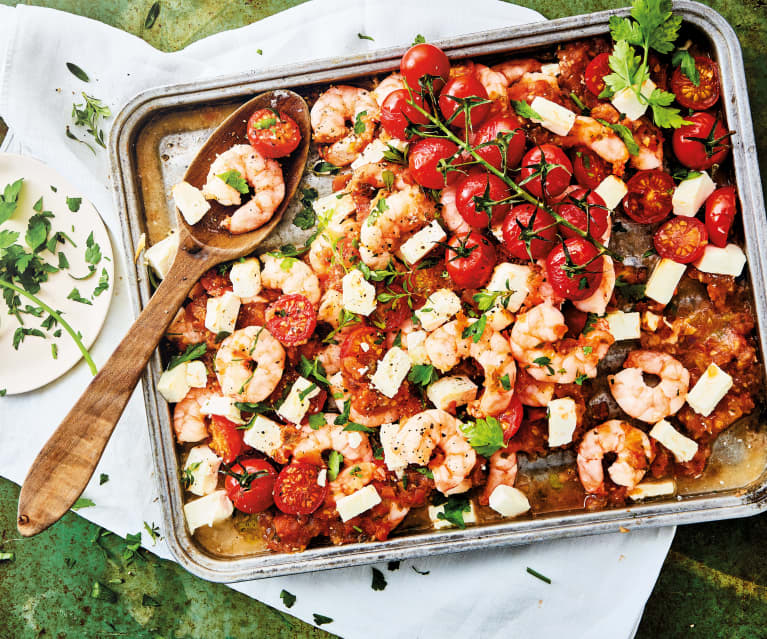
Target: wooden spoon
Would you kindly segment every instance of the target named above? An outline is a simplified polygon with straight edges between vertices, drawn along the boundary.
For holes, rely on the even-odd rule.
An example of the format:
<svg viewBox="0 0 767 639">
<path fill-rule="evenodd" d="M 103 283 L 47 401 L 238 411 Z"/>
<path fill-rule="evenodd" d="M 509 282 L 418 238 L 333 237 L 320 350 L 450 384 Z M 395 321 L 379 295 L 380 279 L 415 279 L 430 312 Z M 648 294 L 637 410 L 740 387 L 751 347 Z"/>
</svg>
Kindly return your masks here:
<svg viewBox="0 0 767 639">
<path fill-rule="evenodd" d="M 114 428 L 144 369 L 149 358 L 194 284 L 210 268 L 253 252 L 280 221 L 300 182 L 306 163 L 311 135 L 308 106 L 300 96 L 290 91 L 280 90 L 259 95 L 239 108 L 217 128 L 199 152 L 186 172 L 185 180 L 199 188 L 203 186 L 210 166 L 216 155 L 239 143 L 247 143 L 246 131 L 248 116 L 257 109 L 271 106 L 289 115 L 299 124 L 302 137 L 300 145 L 284 162 L 285 197 L 272 219 L 260 229 L 234 236 L 219 227 L 220 220 L 233 210 L 211 201 L 211 209 L 203 220 L 190 227 L 177 210 L 180 239 L 179 251 L 169 272 L 123 340 L 39 453 L 25 479 L 19 498 L 17 525 L 22 536 L 34 536 L 60 519 L 81 495 L 94 471 Z"/>
</svg>

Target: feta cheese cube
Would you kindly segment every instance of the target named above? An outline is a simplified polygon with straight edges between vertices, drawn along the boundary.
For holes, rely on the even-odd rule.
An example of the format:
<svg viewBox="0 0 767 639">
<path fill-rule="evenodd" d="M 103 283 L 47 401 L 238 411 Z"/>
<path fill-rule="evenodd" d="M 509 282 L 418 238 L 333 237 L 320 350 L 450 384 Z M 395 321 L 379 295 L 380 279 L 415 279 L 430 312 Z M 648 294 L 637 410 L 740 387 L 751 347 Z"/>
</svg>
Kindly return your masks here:
<svg viewBox="0 0 767 639">
<path fill-rule="evenodd" d="M 407 142 L 395 138 L 386 143 L 379 138 L 374 140 L 366 146 L 362 153 L 351 163 L 351 169 L 354 170 L 366 164 L 372 163 L 373 164 L 381 162 L 384 158 L 384 153 L 388 148 L 388 143 L 402 152 L 407 148 L 408 144 Z"/>
<path fill-rule="evenodd" d="M 672 479 L 664 479 L 666 480 L 642 482 L 628 491 L 628 495 L 632 500 L 636 501 L 666 495 L 673 495 L 676 489 L 675 481 Z"/>
<path fill-rule="evenodd" d="M 577 425 L 576 402 L 571 398 L 566 397 L 552 400 L 548 402 L 548 443 L 550 448 L 562 446 L 571 442 L 574 431 Z"/>
<path fill-rule="evenodd" d="M 356 211 L 353 198 L 348 192 L 340 192 L 338 193 L 332 193 L 326 196 L 316 199 L 312 204 L 318 219 L 326 221 L 329 227 L 340 223 L 347 217 Z"/>
<path fill-rule="evenodd" d="M 427 226 L 415 233 L 401 245 L 398 254 L 405 262 L 412 265 L 416 263 L 426 256 L 439 242 L 444 242 L 447 237 L 440 224 L 435 220 Z"/>
<path fill-rule="evenodd" d="M 476 398 L 478 386 L 466 376 L 446 376 L 434 382 L 427 387 L 427 398 L 438 408 L 444 410 L 453 410 L 458 406 L 467 404 Z"/>
<path fill-rule="evenodd" d="M 282 431 L 280 425 L 272 420 L 258 414 L 253 421 L 252 425 L 243 432 L 243 440 L 245 444 L 271 457 L 275 455 L 283 443 Z"/>
<path fill-rule="evenodd" d="M 746 258 L 745 254 L 741 248 L 734 244 L 729 244 L 724 248 L 717 247 L 708 243 L 704 249 L 704 254 L 693 264 L 701 271 L 715 274 L 728 275 L 736 277 L 740 275 L 746 262 Z"/>
<path fill-rule="evenodd" d="M 556 76 L 560 75 L 561 71 L 559 63 L 548 63 L 550 64 L 545 64 L 541 66 L 540 73 L 545 75 Z"/>
<path fill-rule="evenodd" d="M 399 347 L 391 347 L 379 362 L 375 372 L 371 378 L 372 385 L 389 398 L 393 398 L 397 393 L 402 382 L 408 374 L 411 365 L 409 355 Z"/>
<path fill-rule="evenodd" d="M 300 424 L 303 420 L 310 406 L 310 400 L 321 392 L 317 385 L 303 377 L 298 377 L 283 403 L 276 411 L 278 415 L 287 421 L 296 424 Z"/>
<path fill-rule="evenodd" d="M 607 314 L 606 317 L 608 324 L 608 329 L 616 341 L 635 339 L 640 339 L 640 312 L 631 312 L 627 313 L 620 311 L 616 311 Z"/>
<path fill-rule="evenodd" d="M 225 490 L 217 490 L 205 496 L 190 502 L 184 505 L 184 510 L 186 521 L 191 533 L 201 526 L 212 526 L 227 519 L 232 515 L 234 508 L 232 503 L 228 497 Z"/>
<path fill-rule="evenodd" d="M 235 329 L 237 319 L 241 303 L 240 298 L 230 291 L 225 291 L 221 296 L 209 298 L 206 306 L 205 327 L 210 331 L 216 334 L 223 333 L 232 333 Z"/>
<path fill-rule="evenodd" d="M 187 380 L 187 363 L 185 362 L 176 366 L 169 370 L 164 371 L 160 377 L 157 388 L 161 395 L 170 403 L 176 403 L 181 401 L 189 391 L 191 387 Z"/>
<path fill-rule="evenodd" d="M 365 278 L 361 271 L 357 269 L 353 269 L 342 278 L 342 303 L 344 308 L 351 312 L 366 316 L 370 315 L 376 309 L 376 291 L 375 286 L 365 280 Z"/>
<path fill-rule="evenodd" d="M 384 423 L 379 430 L 379 435 L 384 455 L 384 462 L 388 469 L 398 473 L 405 469 L 409 462 L 404 455 L 398 442 L 399 424 L 395 423 Z"/>
<path fill-rule="evenodd" d="M 502 292 L 511 294 L 500 296 L 495 300 L 495 304 L 513 313 L 517 312 L 524 303 L 529 292 L 529 282 L 532 270 L 529 266 L 503 262 L 496 266 L 488 283 L 486 289 L 491 292 Z"/>
<path fill-rule="evenodd" d="M 516 488 L 501 484 L 494 489 L 489 498 L 489 506 L 504 517 L 515 517 L 524 513 L 530 510 L 530 505 L 528 500 L 524 493 Z"/>
<path fill-rule="evenodd" d="M 402 336 L 403 344 L 413 365 L 426 365 L 430 363 L 430 359 L 425 347 L 425 341 L 428 334 L 424 330 L 419 330 Z"/>
<path fill-rule="evenodd" d="M 656 265 L 647 283 L 645 291 L 646 296 L 664 305 L 668 304 L 671 299 L 678 284 L 686 270 L 686 265 L 664 258 L 663 257 Z"/>
<path fill-rule="evenodd" d="M 172 264 L 175 259 L 179 245 L 179 235 L 176 231 L 172 231 L 167 237 L 147 249 L 144 253 L 144 258 L 145 264 L 151 268 L 159 278 L 164 279 Z"/>
<path fill-rule="evenodd" d="M 498 241 L 502 243 L 504 242 L 503 229 L 503 224 L 499 223 L 491 227 L 491 233 Z"/>
<path fill-rule="evenodd" d="M 706 417 L 710 415 L 721 400 L 733 386 L 733 381 L 732 377 L 712 362 L 695 385 L 689 392 L 687 398 L 687 403 L 698 413 Z"/>
<path fill-rule="evenodd" d="M 459 298 L 455 293 L 448 289 L 439 289 L 430 295 L 427 299 L 423 307 L 415 311 L 415 315 L 421 324 L 422 328 L 428 332 L 434 331 L 440 326 L 451 320 L 456 313 L 461 310 L 461 303 Z"/>
<path fill-rule="evenodd" d="M 327 481 L 327 469 L 324 468 L 319 471 L 317 479 L 317 485 L 323 487 L 326 485 Z"/>
<path fill-rule="evenodd" d="M 640 101 L 637 97 L 633 87 L 628 87 L 616 92 L 611 101 L 614 107 L 621 113 L 631 120 L 638 120 L 645 112 L 648 105 Z M 649 97 L 657 86 L 648 78 L 641 86 L 640 92 L 643 97 Z"/>
<path fill-rule="evenodd" d="M 207 384 L 207 371 L 204 363 L 200 359 L 186 363 L 186 381 L 189 386 L 193 388 L 204 388 Z"/>
<path fill-rule="evenodd" d="M 336 509 L 344 523 L 382 502 L 380 496 L 377 492 L 373 484 L 369 484 L 361 489 L 349 495 L 337 499 L 336 504 Z"/>
<path fill-rule="evenodd" d="M 699 209 L 716 188 L 716 186 L 707 173 L 704 171 L 697 176 L 683 180 L 675 189 L 672 198 L 673 211 L 675 215 L 681 216 L 694 217 Z"/>
<path fill-rule="evenodd" d="M 445 503 L 438 506 L 430 505 L 428 507 L 428 515 L 432 523 L 434 529 L 442 529 L 455 527 L 450 521 L 439 517 L 439 514 L 444 515 L 445 509 Z M 469 499 L 470 510 L 463 512 L 463 521 L 467 524 L 472 524 L 477 523 L 477 518 L 476 509 L 473 501 Z"/>
<path fill-rule="evenodd" d="M 197 223 L 203 218 L 210 208 L 209 204 L 200 190 L 183 180 L 172 188 L 172 194 L 175 204 L 187 223 L 191 226 Z"/>
<path fill-rule="evenodd" d="M 345 397 L 348 393 L 348 389 L 345 387 L 342 373 L 339 371 L 327 379 L 330 383 L 331 391 L 333 396 L 333 400 L 337 407 L 339 412 L 343 412 L 345 403 Z"/>
<path fill-rule="evenodd" d="M 689 462 L 694 456 L 698 449 L 698 444 L 693 440 L 685 436 L 679 432 L 667 421 L 664 419 L 654 425 L 654 427 L 650 430 L 649 435 L 659 442 L 673 453 L 678 462 Z"/>
<path fill-rule="evenodd" d="M 213 395 L 206 400 L 200 407 L 200 413 L 204 415 L 216 415 L 221 416 L 236 424 L 241 425 L 246 423 L 241 417 L 240 411 L 234 404 L 238 401 L 232 397 L 217 395 Z"/>
<path fill-rule="evenodd" d="M 602 197 L 609 210 L 614 210 L 622 200 L 627 193 L 627 187 L 624 181 L 614 175 L 609 175 L 597 186 L 594 192 Z"/>
<path fill-rule="evenodd" d="M 230 277 L 233 287 L 233 294 L 241 298 L 252 298 L 259 294 L 262 288 L 260 268 L 260 261 L 256 258 L 249 258 L 241 262 L 237 262 L 232 265 L 230 272 Z"/>
<path fill-rule="evenodd" d="M 542 119 L 532 118 L 532 121 L 540 124 L 557 135 L 564 136 L 568 134 L 572 128 L 576 118 L 576 114 L 564 107 L 554 102 L 540 96 L 536 96 L 533 100 L 530 106 Z"/>
<path fill-rule="evenodd" d="M 192 478 L 192 482 L 187 489 L 196 495 L 203 496 L 213 492 L 216 489 L 218 481 L 218 472 L 222 459 L 215 454 L 207 445 L 200 445 L 192 448 L 183 467 L 185 471 L 188 470 Z"/>
<path fill-rule="evenodd" d="M 659 315 L 650 311 L 645 311 L 642 317 L 643 322 L 647 330 L 651 332 L 655 332 L 658 328 L 663 317 L 662 315 Z"/>
</svg>

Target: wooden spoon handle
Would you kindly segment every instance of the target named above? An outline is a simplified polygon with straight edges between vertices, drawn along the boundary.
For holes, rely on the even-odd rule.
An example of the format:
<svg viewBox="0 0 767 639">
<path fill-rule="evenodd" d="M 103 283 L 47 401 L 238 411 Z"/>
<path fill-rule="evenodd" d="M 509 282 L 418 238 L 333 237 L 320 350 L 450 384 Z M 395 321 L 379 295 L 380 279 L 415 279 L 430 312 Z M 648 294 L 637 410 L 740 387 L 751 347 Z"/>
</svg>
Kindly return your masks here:
<svg viewBox="0 0 767 639">
<path fill-rule="evenodd" d="M 32 536 L 44 530 L 62 517 L 83 492 L 126 405 L 153 351 L 195 282 L 215 262 L 206 250 L 193 254 L 181 248 L 171 269 L 123 340 L 39 453 L 27 475 L 20 493 L 17 524 L 19 532 L 24 536 Z"/>
</svg>

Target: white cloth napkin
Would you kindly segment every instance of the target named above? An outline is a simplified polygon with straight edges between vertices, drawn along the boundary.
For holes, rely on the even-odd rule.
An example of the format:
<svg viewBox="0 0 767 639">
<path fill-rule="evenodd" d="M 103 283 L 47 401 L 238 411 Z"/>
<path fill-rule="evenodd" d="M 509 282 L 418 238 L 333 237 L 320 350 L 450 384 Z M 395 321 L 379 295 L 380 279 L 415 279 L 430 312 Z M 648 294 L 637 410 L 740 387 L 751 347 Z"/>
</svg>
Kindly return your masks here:
<svg viewBox="0 0 767 639">
<path fill-rule="evenodd" d="M 257 69 L 308 59 L 366 52 L 382 47 L 409 44 L 418 32 L 429 40 L 542 19 L 539 13 L 495 0 L 444 0 L 416 3 L 406 0 L 315 0 L 249 26 L 206 38 L 177 53 L 163 54 L 137 38 L 97 22 L 48 9 L 0 6 L 0 113 L 12 130 L 4 147 L 40 158 L 61 172 L 95 203 L 111 231 L 116 256 L 120 256 L 119 223 L 108 188 L 106 152 L 97 155 L 63 136 L 73 102 L 83 90 L 105 101 L 116 113 L 133 94 L 152 86 Z M 324 628 L 346 637 L 427 637 L 460 636 L 504 639 L 509 636 L 631 638 L 675 531 L 670 527 L 403 562 L 396 572 L 381 566 L 389 585 L 384 591 L 372 591 L 370 566 L 232 584 L 235 589 L 284 610 L 278 595 L 283 588 L 298 596 L 291 613 L 313 624 L 313 612 L 335 619 Z M 78 513 L 123 536 L 161 520 L 142 400 L 138 392 L 132 397 L 85 495 L 97 504 Z M 35 455 L 91 378 L 82 362 L 63 378 L 33 393 L 0 399 L 0 474 L 20 484 Z M 116 283 L 112 310 L 92 353 L 97 364 L 103 364 L 133 319 L 123 262 L 116 258 Z M 68 72 L 64 63 L 74 62 L 87 71 L 92 81 L 85 85 Z M 144 542 L 153 553 L 170 558 L 164 542 L 152 546 L 145 533 Z M 525 573 L 528 566 L 553 579 L 550 586 Z M 98 474 L 107 473 L 111 480 L 99 486 Z M 374 37 L 373 41 L 358 38 L 358 33 Z M 412 565 L 430 574 L 417 575 Z"/>
</svg>

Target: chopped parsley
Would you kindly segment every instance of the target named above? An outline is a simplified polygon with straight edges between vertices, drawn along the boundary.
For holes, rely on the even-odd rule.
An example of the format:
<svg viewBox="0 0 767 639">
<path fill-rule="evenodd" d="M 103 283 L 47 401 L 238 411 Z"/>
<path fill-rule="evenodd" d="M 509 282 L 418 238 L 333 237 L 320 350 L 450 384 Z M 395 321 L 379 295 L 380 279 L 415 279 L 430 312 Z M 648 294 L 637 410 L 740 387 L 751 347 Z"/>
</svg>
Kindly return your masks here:
<svg viewBox="0 0 767 639">
<path fill-rule="evenodd" d="M 383 574 L 378 568 L 372 567 L 372 582 L 371 586 L 374 591 L 381 591 L 385 589 L 387 585 L 387 582 Z"/>
<path fill-rule="evenodd" d="M 296 600 L 296 596 L 289 592 L 283 589 L 280 593 L 280 597 L 282 601 L 286 608 L 291 608 L 295 604 Z"/>
<path fill-rule="evenodd" d="M 504 438 L 503 429 L 500 423 L 496 418 L 488 416 L 489 417 L 478 419 L 472 423 L 462 424 L 460 428 L 472 447 L 479 454 L 485 457 L 489 457 L 498 450 L 504 447 Z"/>
</svg>

